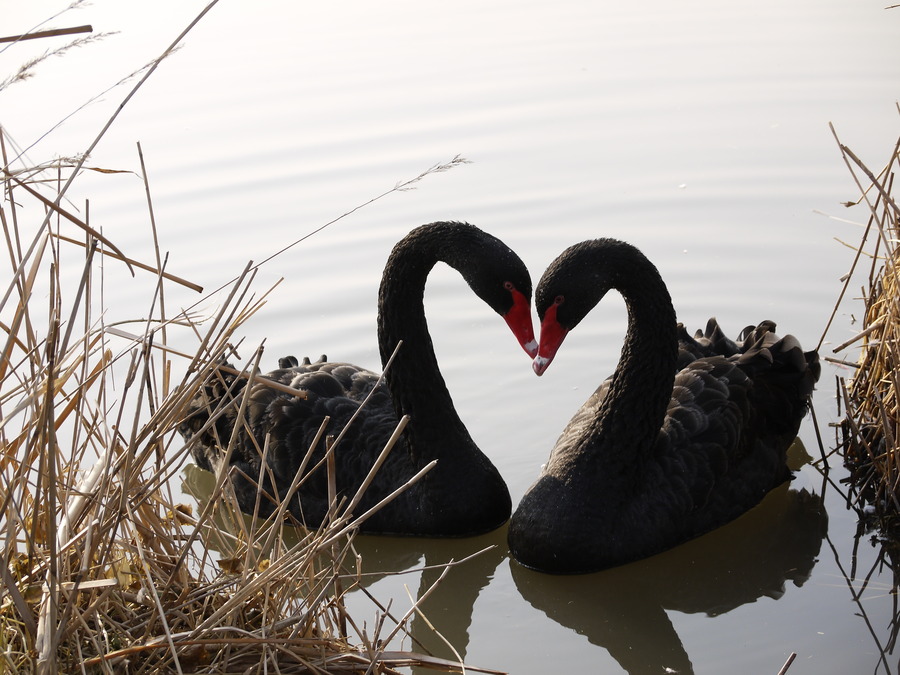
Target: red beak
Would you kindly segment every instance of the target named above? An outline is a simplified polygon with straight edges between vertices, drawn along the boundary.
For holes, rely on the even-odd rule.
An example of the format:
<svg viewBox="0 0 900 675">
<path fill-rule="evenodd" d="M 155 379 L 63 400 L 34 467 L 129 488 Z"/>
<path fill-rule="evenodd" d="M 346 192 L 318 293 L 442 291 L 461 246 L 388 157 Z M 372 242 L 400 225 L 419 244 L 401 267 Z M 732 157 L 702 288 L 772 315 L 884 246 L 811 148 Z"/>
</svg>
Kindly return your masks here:
<svg viewBox="0 0 900 675">
<path fill-rule="evenodd" d="M 512 289 L 513 306 L 503 317 L 519 343 L 529 356 L 533 357 L 537 354 L 538 348 L 534 334 L 530 308 L 530 299 L 516 289 Z"/>
<path fill-rule="evenodd" d="M 537 376 L 541 376 L 549 366 L 566 336 L 568 332 L 557 320 L 556 316 L 557 310 L 557 305 L 553 304 L 547 310 L 541 325 L 539 347 L 533 362 L 533 369 Z"/>
</svg>

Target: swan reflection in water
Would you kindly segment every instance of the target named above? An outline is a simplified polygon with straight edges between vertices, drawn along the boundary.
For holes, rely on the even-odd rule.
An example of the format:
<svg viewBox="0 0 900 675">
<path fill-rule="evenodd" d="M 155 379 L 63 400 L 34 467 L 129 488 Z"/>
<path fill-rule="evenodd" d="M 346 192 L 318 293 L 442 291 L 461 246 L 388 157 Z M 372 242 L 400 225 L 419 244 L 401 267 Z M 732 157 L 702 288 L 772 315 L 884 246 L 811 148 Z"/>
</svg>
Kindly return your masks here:
<svg viewBox="0 0 900 675">
<path fill-rule="evenodd" d="M 418 538 L 356 535 L 353 541 L 353 551 L 361 562 L 358 569 L 353 554 L 343 559 L 347 569 L 344 579 L 345 603 L 350 605 L 350 616 L 357 616 L 352 607 L 357 603 L 364 618 L 372 617 L 373 601 L 359 597 L 359 592 L 390 576 L 418 575 L 419 582 L 413 598 L 421 612 L 413 615 L 407 628 L 411 651 L 452 661 L 465 660 L 470 638 L 469 630 L 476 600 L 492 580 L 499 565 L 507 556 L 505 526 L 486 534 L 464 538 Z M 226 543 L 220 532 L 238 534 L 242 528 L 233 519 L 240 516 L 248 525 L 252 518 L 226 507 L 212 513 L 218 532 L 201 531 L 207 547 L 220 553 L 225 560 L 234 555 L 233 547 Z M 200 504 L 208 502 L 215 487 L 215 475 L 190 463 L 184 468 L 182 489 Z M 380 635 L 367 637 L 383 639 L 411 604 L 399 592 L 390 607 L 378 609 L 383 613 L 388 608 L 391 617 Z M 285 525 L 284 530 L 286 547 L 294 546 L 306 533 Z M 374 601 L 381 602 L 383 594 L 375 592 Z M 413 666 L 412 673 L 421 671 Z M 289 539 L 296 532 L 296 540 Z"/>
<path fill-rule="evenodd" d="M 788 582 L 800 587 L 809 578 L 827 530 L 828 519 L 821 496 L 783 485 L 770 493 L 760 505 L 730 524 L 672 550 L 638 562 L 589 575 L 557 576 L 534 572 L 510 561 L 511 574 L 521 596 L 553 621 L 588 638 L 590 642 L 606 650 L 630 675 L 676 671 L 682 675 L 693 672 L 691 661 L 667 614 L 668 610 L 717 616 L 764 597 L 778 599 L 785 593 Z M 461 539 L 422 539 L 358 536 L 353 544 L 362 561 L 361 586 L 366 587 L 397 573 L 419 574 L 414 600 L 424 597 L 443 573 L 445 564 L 485 551 L 452 568 L 419 608 L 428 621 L 416 614 L 409 623 L 410 649 L 451 660 L 466 659 L 475 602 L 492 580 L 500 563 L 508 556 L 505 527 L 485 535 Z M 200 499 L 211 490 L 212 474 L 192 466 L 186 472 L 186 491 Z M 400 593 L 389 611 L 398 620 L 409 605 Z M 346 602 L 367 603 L 354 591 Z M 791 452 L 792 459 L 803 450 L 798 440 Z"/>
<path fill-rule="evenodd" d="M 493 532 L 475 537 L 460 539 L 421 539 L 363 536 L 355 538 L 354 546 L 362 558 L 364 571 L 411 571 L 414 565 L 423 566 L 414 600 L 419 601 L 428 594 L 426 599 L 419 605 L 421 612 L 412 618 L 409 630 L 412 641 L 411 649 L 455 661 L 465 661 L 470 640 L 470 631 L 475 603 L 482 592 L 491 582 L 499 566 L 507 556 L 505 526 Z M 432 589 L 443 573 L 449 561 L 466 561 L 450 567 L 442 580 Z M 502 671 L 506 669 L 503 663 L 475 663 L 474 666 L 495 666 Z M 432 673 L 436 671 L 422 669 L 422 673 Z M 376 573 L 376 578 L 384 578 L 383 574 Z M 412 673 L 421 672 L 414 667 Z"/>
<path fill-rule="evenodd" d="M 631 675 L 676 672 L 682 675 L 694 672 L 690 659 L 666 611 L 672 610 L 683 613 L 705 613 L 712 618 L 764 597 L 778 599 L 785 593 L 788 581 L 799 587 L 810 577 L 827 530 L 828 519 L 822 497 L 784 484 L 771 492 L 758 506 L 727 526 L 661 554 L 631 564 L 588 575 L 555 576 L 534 572 L 511 560 L 511 573 L 523 598 L 554 621 L 587 637 L 591 643 L 604 648 Z M 782 664 L 773 664 L 774 671 Z"/>
</svg>

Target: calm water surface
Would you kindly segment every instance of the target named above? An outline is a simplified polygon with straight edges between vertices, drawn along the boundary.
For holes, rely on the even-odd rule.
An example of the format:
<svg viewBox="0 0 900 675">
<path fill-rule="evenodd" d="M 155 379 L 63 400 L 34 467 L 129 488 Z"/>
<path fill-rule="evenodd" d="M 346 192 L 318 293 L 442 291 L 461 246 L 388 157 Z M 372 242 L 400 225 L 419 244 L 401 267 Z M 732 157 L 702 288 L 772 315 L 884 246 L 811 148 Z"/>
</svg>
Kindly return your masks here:
<svg viewBox="0 0 900 675">
<path fill-rule="evenodd" d="M 258 290 L 284 280 L 245 331 L 245 358 L 265 338 L 267 366 L 286 353 L 328 356 L 376 368 L 375 299 L 382 266 L 392 245 L 416 224 L 445 219 L 468 220 L 497 235 L 518 251 L 536 278 L 563 247 L 586 238 L 615 235 L 639 246 L 660 267 L 682 321 L 696 329 L 714 314 L 730 333 L 769 317 L 812 349 L 819 341 L 851 256 L 834 238 L 856 243 L 860 228 L 838 219 L 864 222 L 868 214 L 839 204 L 859 197 L 827 124 L 874 170 L 885 161 L 897 137 L 900 13 L 873 2 L 819 1 L 738 3 L 695 0 L 679 3 L 525 2 L 246 3 L 222 0 L 137 93 L 93 154 L 89 165 L 136 173 L 83 175 L 68 196 L 78 211 L 89 197 L 91 222 L 133 257 L 152 261 L 152 243 L 135 142 L 143 144 L 159 232 L 172 271 L 212 290 L 296 239 L 439 162 L 460 154 L 473 161 L 361 209 L 260 268 Z M 429 617 L 470 663 L 512 672 L 776 673 L 792 651 L 798 653 L 791 674 L 898 672 L 897 656 L 878 657 L 890 640 L 893 609 L 890 572 L 875 573 L 858 601 L 853 597 L 879 554 L 866 538 L 854 549 L 856 522 L 836 484 L 844 474 L 832 457 L 831 485 L 811 464 L 799 470 L 796 480 L 739 523 L 653 559 L 596 575 L 561 579 L 530 573 L 507 560 L 503 532 L 457 543 L 360 539 L 366 569 L 387 572 L 446 562 L 495 543 L 494 551 L 454 570 L 427 607 Z M 429 320 L 443 372 L 470 432 L 503 472 L 516 502 L 536 475 L 565 422 L 617 360 L 625 323 L 622 301 L 608 297 L 570 338 L 549 372 L 539 380 L 501 322 L 451 272 L 441 269 L 428 282 Z M 107 92 L 44 138 L 65 116 L 159 54 L 204 5 L 196 2 L 119 3 L 99 0 L 53 21 L 53 26 L 92 24 L 96 32 L 120 32 L 42 64 L 33 80 L 0 91 L 0 121 L 34 164 L 84 151 L 135 81 Z M 154 281 L 107 265 L 105 290 L 110 321 L 140 315 Z M 370 590 L 401 615 L 432 576 L 416 572 L 375 580 Z M 3 34 L 23 32 L 67 5 L 40 0 L 4 7 Z M 827 365 L 815 400 L 824 438 L 830 444 L 835 377 L 850 374 Z M 56 42 L 34 41 L 0 50 L 0 79 Z M 837 344 L 855 332 L 850 301 L 827 338 Z M 809 420 L 799 435 L 809 455 L 820 456 L 815 430 Z M 200 297 L 173 286 L 169 307 L 191 305 Z M 368 601 L 355 598 L 357 615 L 376 617 Z M 427 644 L 446 657 L 452 653 L 432 639 Z M 187 333 L 169 339 L 191 349 Z"/>
</svg>

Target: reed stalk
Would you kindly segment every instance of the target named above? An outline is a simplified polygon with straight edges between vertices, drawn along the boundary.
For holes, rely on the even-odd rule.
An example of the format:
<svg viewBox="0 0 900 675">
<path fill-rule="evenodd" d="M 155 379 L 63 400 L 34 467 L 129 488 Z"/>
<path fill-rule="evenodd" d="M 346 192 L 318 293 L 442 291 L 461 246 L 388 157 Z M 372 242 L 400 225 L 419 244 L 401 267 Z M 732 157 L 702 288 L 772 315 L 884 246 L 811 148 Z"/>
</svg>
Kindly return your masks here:
<svg viewBox="0 0 900 675">
<path fill-rule="evenodd" d="M 900 140 L 896 143 L 884 168 L 876 174 L 868 168 L 852 150 L 840 142 L 835 134 L 842 156 L 860 192 L 859 202 L 867 205 L 869 216 L 841 293 L 841 300 L 850 290 L 850 284 L 864 274 L 866 284 L 861 288 L 862 310 L 862 326 L 854 337 L 833 348 L 836 354 L 849 349 L 859 349 L 859 354 L 851 379 L 838 378 L 839 399 L 844 409 L 839 442 L 845 465 L 850 469 L 850 483 L 860 510 L 873 509 L 887 529 L 895 529 L 900 515 L 900 382 L 900 210 L 893 196 L 894 177 L 900 162 Z M 841 359 L 840 363 L 845 366 L 851 359 Z"/>
<path fill-rule="evenodd" d="M 410 663 L 443 670 L 462 670 L 461 664 L 391 647 L 424 597 L 397 621 L 376 602 L 374 623 L 353 618 L 344 607 L 345 594 L 358 590 L 360 573 L 351 553 L 356 526 L 414 483 L 429 467 L 366 513 L 354 513 L 367 486 L 407 423 L 403 418 L 357 494 L 333 504 L 331 516 L 317 531 L 292 528 L 283 502 L 272 519 L 251 519 L 238 512 L 227 469 L 220 471 L 199 512 L 171 487 L 190 460 L 189 449 L 176 431 L 198 393 L 221 376 L 223 358 L 234 353 L 241 327 L 264 307 L 269 292 L 253 293 L 256 267 L 250 263 L 225 291 L 218 311 L 202 319 L 194 308 L 166 315 L 166 293 L 172 283 L 194 289 L 200 287 L 168 272 L 157 243 L 153 265 L 131 259 L 132 270 L 155 276 L 156 284 L 141 319 L 106 325 L 98 264 L 126 265 L 124 255 L 103 256 L 108 249 L 84 219 L 58 214 L 59 219 L 84 231 L 77 244 L 54 228 L 40 236 L 24 228 L 23 205 L 34 204 L 55 212 L 54 199 L 35 195 L 45 177 L 39 172 L 25 172 L 31 183 L 6 175 L 1 212 L 12 279 L 0 306 L 0 505 L 4 558 L 0 568 L 0 673 L 228 673 L 260 668 L 293 673 L 390 673 Z M 247 369 L 229 375 L 251 379 L 243 391 L 270 383 L 257 374 L 261 347 Z M 196 338 L 196 349 L 174 348 L 163 339 L 164 331 L 188 333 Z M 77 287 L 60 283 L 67 263 L 74 259 L 79 267 Z M 291 490 L 302 489 L 303 476 L 316 468 L 307 459 Z M 227 453 L 234 438 L 220 440 Z M 341 443 L 340 429 L 330 447 Z M 359 626 L 376 625 L 372 634 Z"/>
<path fill-rule="evenodd" d="M 191 452 L 175 429 L 189 413 L 193 399 L 227 370 L 221 363 L 241 346 L 239 331 L 264 305 L 274 286 L 259 295 L 253 288 L 257 269 L 267 261 L 368 204 L 410 188 L 426 176 L 467 162 L 459 156 L 402 182 L 309 233 L 258 264 L 250 263 L 230 281 L 183 310 L 171 311 L 167 299 L 173 285 L 202 294 L 202 286 L 171 272 L 158 237 L 143 149 L 137 146 L 153 238 L 152 260 L 129 257 L 90 223 L 89 210 L 70 207 L 66 193 L 85 169 L 113 175 L 118 170 L 85 166 L 86 160 L 128 102 L 194 25 L 217 3 L 213 0 L 141 75 L 82 155 L 26 166 L 0 125 L 0 213 L 10 277 L 0 289 L 0 526 L 0 673 L 219 673 L 250 672 L 313 673 L 393 673 L 397 667 L 414 665 L 461 672 L 462 664 L 392 648 L 392 637 L 404 635 L 411 610 L 399 622 L 373 597 L 373 622 L 349 616 L 343 598 L 359 588 L 358 560 L 350 558 L 356 524 L 390 501 L 390 496 L 365 513 L 354 513 L 362 493 L 334 503 L 331 516 L 316 532 L 291 527 L 284 503 L 269 520 L 249 518 L 239 512 L 226 469 L 220 472 L 198 510 L 172 486 L 184 476 Z M 153 290 L 133 319 L 111 320 L 122 309 L 106 307 L 103 290 L 108 269 L 153 277 Z M 229 374 L 274 387 L 258 374 L 261 345 L 250 368 Z M 31 76 L 39 60 L 0 84 L 0 89 Z M 215 297 L 220 309 L 205 317 L 197 308 Z M 33 31 L 12 40 L 47 38 L 60 31 Z M 404 419 L 372 470 L 373 476 L 405 424 Z M 307 461 L 291 489 L 302 489 Z M 281 387 L 288 394 L 301 397 L 304 392 Z M 85 32 L 90 27 L 78 27 L 61 33 Z"/>
</svg>

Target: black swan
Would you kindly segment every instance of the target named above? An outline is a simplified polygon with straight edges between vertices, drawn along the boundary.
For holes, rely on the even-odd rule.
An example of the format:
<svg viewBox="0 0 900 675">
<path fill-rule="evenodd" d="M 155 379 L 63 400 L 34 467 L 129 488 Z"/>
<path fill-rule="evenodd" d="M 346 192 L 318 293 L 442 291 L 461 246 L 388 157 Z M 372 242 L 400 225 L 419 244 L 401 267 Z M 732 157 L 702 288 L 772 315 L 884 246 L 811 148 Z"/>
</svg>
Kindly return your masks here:
<svg viewBox="0 0 900 675">
<path fill-rule="evenodd" d="M 806 412 L 820 368 L 816 352 L 804 353 L 794 336 L 776 337 L 772 321 L 745 329 L 738 344 L 724 337 L 713 319 L 705 332 L 692 339 L 677 321 L 668 291 L 656 268 L 636 247 L 610 238 L 579 243 L 564 251 L 546 270 L 535 291 L 535 306 L 541 321 L 540 342 L 533 369 L 540 376 L 553 359 L 564 338 L 612 288 L 621 292 L 628 310 L 628 329 L 616 372 L 596 390 L 563 431 L 538 479 L 529 489 L 509 522 L 508 539 L 512 556 L 526 567 L 552 573 L 581 573 L 595 571 L 648 557 L 719 527 L 754 507 L 769 491 L 792 477 L 784 458 Z"/>
<path fill-rule="evenodd" d="M 422 479 L 360 525 L 360 532 L 418 536 L 469 536 L 491 531 L 509 520 L 511 501 L 507 486 L 490 460 L 479 450 L 457 414 L 437 363 L 426 321 L 423 299 L 427 275 L 439 260 L 458 270 L 475 293 L 505 319 L 521 346 L 533 357 L 537 349 L 530 313 L 531 279 L 521 259 L 498 239 L 467 223 L 439 222 L 415 228 L 395 246 L 385 266 L 378 298 L 378 339 L 383 366 L 402 340 L 402 345 L 381 384 L 335 450 L 338 499 L 351 500 L 403 415 L 411 416 L 407 427 L 352 514 L 357 517 L 402 485 L 434 459 L 438 463 Z M 277 498 L 285 498 L 326 414 L 331 417 L 328 433 L 337 434 L 376 385 L 376 374 L 348 363 L 300 363 L 288 356 L 266 378 L 306 391 L 307 399 L 290 396 L 258 382 L 250 392 L 246 416 L 251 435 L 242 424 L 231 460 L 232 481 L 241 510 L 270 516 Z M 179 429 L 192 446 L 192 454 L 200 467 L 215 471 L 232 434 L 245 380 L 226 378 L 208 387 L 193 402 L 194 412 Z M 303 470 L 309 474 L 289 500 L 290 514 L 308 527 L 318 527 L 328 515 L 329 501 L 325 466 L 309 472 L 325 454 L 322 441 Z M 203 428 L 227 387 L 230 407 L 214 424 Z M 267 433 L 269 438 L 261 488 L 257 485 L 261 470 L 261 453 Z"/>
</svg>

